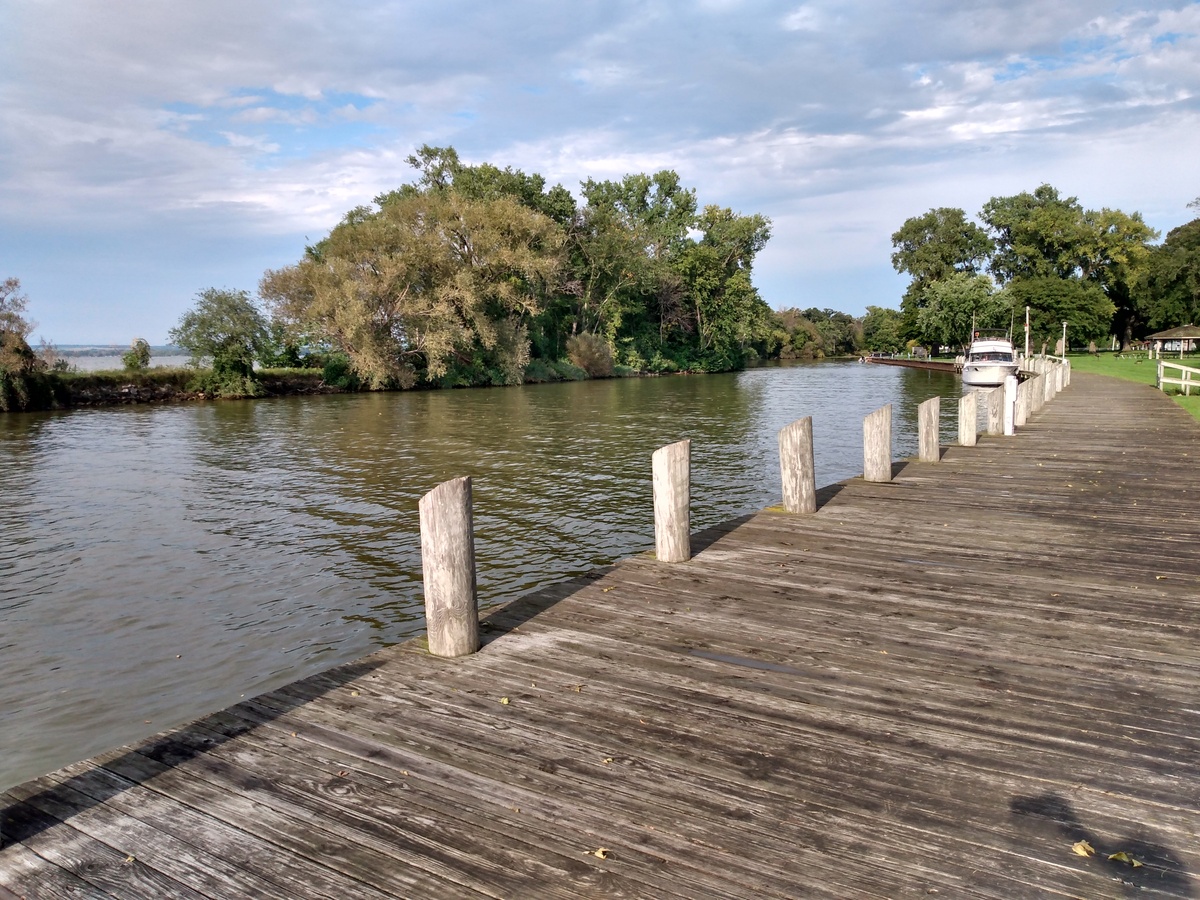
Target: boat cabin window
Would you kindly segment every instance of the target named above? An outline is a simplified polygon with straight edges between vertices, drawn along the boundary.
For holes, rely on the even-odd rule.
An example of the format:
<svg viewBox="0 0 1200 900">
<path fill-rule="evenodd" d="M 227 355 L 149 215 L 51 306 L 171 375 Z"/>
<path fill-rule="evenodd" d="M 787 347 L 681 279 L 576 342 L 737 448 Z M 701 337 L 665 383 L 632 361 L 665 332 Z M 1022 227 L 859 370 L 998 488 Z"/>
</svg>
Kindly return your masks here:
<svg viewBox="0 0 1200 900">
<path fill-rule="evenodd" d="M 970 354 L 969 362 L 994 362 L 1011 363 L 1013 360 L 1013 354 L 1008 352 L 1000 351 L 977 351 Z"/>
</svg>

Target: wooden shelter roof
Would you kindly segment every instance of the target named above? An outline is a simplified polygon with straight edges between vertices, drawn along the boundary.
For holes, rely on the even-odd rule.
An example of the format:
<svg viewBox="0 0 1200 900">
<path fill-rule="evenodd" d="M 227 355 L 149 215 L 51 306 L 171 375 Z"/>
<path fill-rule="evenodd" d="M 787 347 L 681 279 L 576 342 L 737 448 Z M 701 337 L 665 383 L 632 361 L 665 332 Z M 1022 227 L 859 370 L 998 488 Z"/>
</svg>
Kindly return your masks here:
<svg viewBox="0 0 1200 900">
<path fill-rule="evenodd" d="M 1147 340 L 1172 340 L 1194 338 L 1200 338 L 1200 326 L 1190 324 L 1170 329 L 1154 334 L 1148 336 Z"/>
</svg>

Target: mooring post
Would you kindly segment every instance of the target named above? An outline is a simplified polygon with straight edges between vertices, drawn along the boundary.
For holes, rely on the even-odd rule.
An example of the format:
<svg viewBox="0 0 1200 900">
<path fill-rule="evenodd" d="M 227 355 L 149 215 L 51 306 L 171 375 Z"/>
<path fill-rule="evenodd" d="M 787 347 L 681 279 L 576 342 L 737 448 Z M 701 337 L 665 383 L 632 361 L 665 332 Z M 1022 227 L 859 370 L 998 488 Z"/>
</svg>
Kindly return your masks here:
<svg viewBox="0 0 1200 900">
<path fill-rule="evenodd" d="M 891 421 L 892 405 L 887 404 L 864 418 L 863 425 L 864 447 L 864 480 L 872 482 L 890 482 L 892 465 L 891 442 Z"/>
<path fill-rule="evenodd" d="M 1045 403 L 1045 376 L 1039 374 L 1029 382 L 1030 388 L 1030 415 L 1039 412 Z"/>
<path fill-rule="evenodd" d="M 918 407 L 919 459 L 926 462 L 936 462 L 940 460 L 939 430 L 940 424 L 940 397 L 935 397 L 921 403 Z"/>
<path fill-rule="evenodd" d="M 1031 410 L 1031 394 L 1030 379 L 1019 383 L 1017 394 L 1017 400 L 1014 423 L 1016 428 L 1023 428 L 1027 423 Z"/>
<path fill-rule="evenodd" d="M 1005 379 L 1002 391 L 1003 413 L 1003 435 L 1010 436 L 1015 433 L 1019 392 L 1019 382 L 1016 375 L 1008 375 Z"/>
<path fill-rule="evenodd" d="M 462 477 L 440 484 L 419 500 L 422 563 L 429 653 L 443 657 L 457 657 L 475 653 L 480 647 L 472 511 L 471 477 Z"/>
<path fill-rule="evenodd" d="M 652 470 L 656 557 L 663 562 L 684 562 L 690 559 L 690 440 L 683 440 L 660 448 L 652 454 Z"/>
<path fill-rule="evenodd" d="M 959 442 L 960 446 L 975 446 L 978 432 L 978 394 L 974 391 L 970 391 L 959 398 L 958 421 Z"/>
<path fill-rule="evenodd" d="M 779 432 L 779 445 L 784 507 L 789 513 L 814 513 L 816 509 L 816 495 L 813 438 L 811 417 L 805 417 L 788 425 Z"/>
<path fill-rule="evenodd" d="M 1068 360 L 1064 362 L 1064 371 L 1065 377 L 1064 382 L 1064 386 L 1069 386 L 1071 381 L 1072 366 L 1071 362 Z"/>
<path fill-rule="evenodd" d="M 1003 434 L 1004 406 L 1004 390 L 1002 386 L 993 389 L 987 393 L 987 421 L 986 434 L 991 435 L 998 435 Z"/>
<path fill-rule="evenodd" d="M 1046 372 L 1042 377 L 1042 385 L 1044 393 L 1044 403 L 1047 403 L 1053 399 L 1055 394 L 1053 376 L 1053 372 L 1048 368 Z"/>
</svg>

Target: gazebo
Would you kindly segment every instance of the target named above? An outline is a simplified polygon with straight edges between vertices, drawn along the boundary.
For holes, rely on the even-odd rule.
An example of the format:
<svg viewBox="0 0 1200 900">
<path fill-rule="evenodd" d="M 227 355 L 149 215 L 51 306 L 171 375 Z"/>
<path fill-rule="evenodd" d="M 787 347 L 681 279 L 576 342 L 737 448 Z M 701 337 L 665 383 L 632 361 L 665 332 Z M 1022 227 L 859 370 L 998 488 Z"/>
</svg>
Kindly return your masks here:
<svg viewBox="0 0 1200 900">
<path fill-rule="evenodd" d="M 1190 324 L 1149 335 L 1146 340 L 1152 343 L 1153 348 L 1151 358 L 1161 358 L 1161 353 L 1164 342 L 1179 340 L 1180 357 L 1182 360 L 1185 350 L 1195 349 L 1196 340 L 1200 340 L 1200 327 Z"/>
</svg>

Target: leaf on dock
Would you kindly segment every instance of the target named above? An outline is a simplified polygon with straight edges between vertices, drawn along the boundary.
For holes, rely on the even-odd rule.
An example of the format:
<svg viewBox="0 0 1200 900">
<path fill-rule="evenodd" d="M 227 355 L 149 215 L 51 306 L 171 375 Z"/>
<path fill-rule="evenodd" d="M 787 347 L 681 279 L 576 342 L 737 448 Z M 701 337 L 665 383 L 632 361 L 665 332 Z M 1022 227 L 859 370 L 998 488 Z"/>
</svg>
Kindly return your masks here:
<svg viewBox="0 0 1200 900">
<path fill-rule="evenodd" d="M 510 697 L 502 697 L 499 702 L 503 705 L 510 705 Z"/>
<path fill-rule="evenodd" d="M 1072 845 L 1072 849 L 1075 854 L 1086 857 L 1089 857 L 1094 855 L 1096 851 L 1086 840 L 1081 840 Z"/>
<path fill-rule="evenodd" d="M 1144 864 L 1124 851 L 1119 851 L 1108 856 L 1109 860 L 1128 864 L 1134 868 L 1142 868 Z"/>
</svg>

